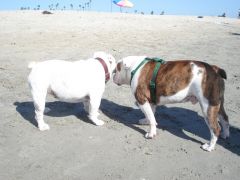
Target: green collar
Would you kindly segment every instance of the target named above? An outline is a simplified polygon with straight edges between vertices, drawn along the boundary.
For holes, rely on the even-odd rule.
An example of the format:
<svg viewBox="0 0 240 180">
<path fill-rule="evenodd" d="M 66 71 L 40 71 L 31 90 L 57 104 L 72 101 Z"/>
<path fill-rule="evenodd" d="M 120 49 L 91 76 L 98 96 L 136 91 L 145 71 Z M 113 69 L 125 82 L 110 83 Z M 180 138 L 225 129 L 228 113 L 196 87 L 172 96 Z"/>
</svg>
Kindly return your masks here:
<svg viewBox="0 0 240 180">
<path fill-rule="evenodd" d="M 137 71 L 145 62 L 150 61 L 148 60 L 150 59 L 146 58 L 132 71 L 131 74 L 130 84 L 131 86 L 131 82 L 133 78 L 133 77 Z"/>
</svg>

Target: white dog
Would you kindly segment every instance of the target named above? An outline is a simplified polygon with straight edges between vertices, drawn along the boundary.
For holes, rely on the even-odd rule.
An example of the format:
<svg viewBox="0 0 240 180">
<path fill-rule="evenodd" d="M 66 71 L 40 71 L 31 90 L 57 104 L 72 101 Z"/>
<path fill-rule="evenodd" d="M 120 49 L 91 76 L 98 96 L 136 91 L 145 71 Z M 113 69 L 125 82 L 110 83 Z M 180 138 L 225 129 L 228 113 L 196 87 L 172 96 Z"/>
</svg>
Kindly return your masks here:
<svg viewBox="0 0 240 180">
<path fill-rule="evenodd" d="M 204 118 L 210 130 L 211 136 L 210 142 L 203 145 L 202 148 L 207 151 L 212 151 L 214 148 L 221 129 L 218 123 L 217 117 L 219 117 L 220 122 L 223 129 L 221 136 L 225 138 L 229 137 L 229 126 L 228 117 L 224 109 L 224 79 L 226 79 L 226 72 L 218 67 L 199 61 L 186 61 L 188 60 L 163 62 L 159 59 L 151 59 L 144 56 L 129 56 L 117 62 L 116 73 L 113 78 L 114 82 L 119 85 L 126 84 L 130 85 L 133 94 L 140 108 L 144 113 L 146 118 L 139 121 L 140 124 L 150 124 L 150 132 L 146 134 L 146 138 L 153 138 L 156 134 L 156 126 L 157 124 L 154 116 L 156 105 L 161 105 L 169 103 L 175 103 L 191 101 L 194 104 L 199 102 L 203 112 Z M 160 70 L 155 69 L 157 62 L 160 66 Z"/>
<path fill-rule="evenodd" d="M 105 123 L 103 121 L 98 119 L 98 111 L 103 93 L 105 88 L 105 83 L 109 80 L 116 65 L 115 59 L 112 55 L 102 52 L 95 52 L 93 58 L 86 60 L 82 60 L 71 62 L 60 60 L 50 60 L 42 62 L 36 63 L 30 63 L 28 67 L 32 69 L 29 75 L 28 80 L 30 87 L 33 99 L 35 110 L 35 117 L 38 124 L 38 128 L 42 131 L 50 129 L 48 124 L 45 123 L 43 119 L 43 115 L 45 107 L 45 101 L 47 93 L 54 95 L 58 99 L 62 101 L 75 103 L 80 102 L 84 102 L 84 108 L 89 115 L 89 119 L 96 125 L 102 125 Z"/>
</svg>

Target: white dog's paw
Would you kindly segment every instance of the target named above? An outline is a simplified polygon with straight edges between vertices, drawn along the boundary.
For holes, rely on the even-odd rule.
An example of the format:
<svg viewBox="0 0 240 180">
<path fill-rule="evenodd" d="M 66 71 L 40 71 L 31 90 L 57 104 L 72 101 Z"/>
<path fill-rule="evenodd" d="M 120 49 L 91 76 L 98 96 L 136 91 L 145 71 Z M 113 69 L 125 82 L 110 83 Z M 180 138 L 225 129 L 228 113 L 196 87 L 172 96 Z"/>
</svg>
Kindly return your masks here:
<svg viewBox="0 0 240 180">
<path fill-rule="evenodd" d="M 94 124 L 98 126 L 100 126 L 104 125 L 104 121 L 100 120 L 97 120 L 93 121 Z"/>
<path fill-rule="evenodd" d="M 210 152 L 215 149 L 213 145 L 208 145 L 210 144 L 206 143 L 202 145 L 201 148 L 206 151 Z"/>
<path fill-rule="evenodd" d="M 48 124 L 44 123 L 43 124 L 39 124 L 38 127 L 40 131 L 50 130 L 50 128 Z"/>
<path fill-rule="evenodd" d="M 139 121 L 140 126 L 141 125 L 149 125 L 151 123 L 145 118 L 141 119 Z"/>
<path fill-rule="evenodd" d="M 155 137 L 156 135 L 156 133 L 146 133 L 145 136 L 146 139 L 151 139 Z"/>
</svg>

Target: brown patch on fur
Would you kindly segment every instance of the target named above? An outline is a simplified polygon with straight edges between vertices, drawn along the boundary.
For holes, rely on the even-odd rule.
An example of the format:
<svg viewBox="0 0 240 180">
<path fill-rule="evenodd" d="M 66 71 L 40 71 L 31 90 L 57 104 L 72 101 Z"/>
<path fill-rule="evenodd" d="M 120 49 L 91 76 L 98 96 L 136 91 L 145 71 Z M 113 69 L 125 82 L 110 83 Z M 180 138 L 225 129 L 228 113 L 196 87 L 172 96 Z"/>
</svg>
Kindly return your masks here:
<svg viewBox="0 0 240 180">
<path fill-rule="evenodd" d="M 208 111 L 208 119 L 209 125 L 213 130 L 214 134 L 217 136 L 219 136 L 220 132 L 221 129 L 217 120 L 218 113 L 220 108 L 220 104 L 216 106 L 209 106 Z"/>
<path fill-rule="evenodd" d="M 168 96 L 176 94 L 179 91 L 183 89 L 188 85 L 191 80 L 192 76 L 190 62 L 192 61 L 169 61 L 164 64 L 162 64 L 158 72 L 156 80 L 156 95 L 157 101 L 159 101 L 159 97 L 162 96 Z M 140 73 L 139 79 L 138 80 L 138 84 L 136 89 L 135 96 L 139 104 L 143 104 L 147 101 L 151 102 L 152 103 L 150 95 L 150 90 L 149 86 L 150 82 L 156 62 L 149 62 L 145 64 Z"/>
<path fill-rule="evenodd" d="M 192 76 L 191 62 L 192 62 L 203 69 L 198 73 L 203 73 L 202 85 L 203 93 L 204 97 L 209 100 L 209 106 L 216 106 L 224 102 L 224 93 L 225 87 L 223 78 L 224 78 L 226 74 L 224 70 L 221 69 L 216 66 L 212 66 L 204 62 L 196 61 L 191 61 L 183 60 L 181 61 L 169 61 L 164 64 L 162 64 L 158 72 L 156 80 L 156 91 L 157 105 L 159 102 L 159 96 L 170 96 L 175 94 L 186 87 L 190 83 Z M 149 86 L 150 82 L 156 62 L 149 62 L 144 65 L 141 71 L 139 76 L 138 83 L 135 94 L 135 97 L 139 104 L 143 104 L 147 101 L 152 103 L 150 95 L 150 90 Z M 221 113 L 224 117 L 224 119 L 228 119 L 226 114 L 222 105 L 220 109 Z"/>
</svg>

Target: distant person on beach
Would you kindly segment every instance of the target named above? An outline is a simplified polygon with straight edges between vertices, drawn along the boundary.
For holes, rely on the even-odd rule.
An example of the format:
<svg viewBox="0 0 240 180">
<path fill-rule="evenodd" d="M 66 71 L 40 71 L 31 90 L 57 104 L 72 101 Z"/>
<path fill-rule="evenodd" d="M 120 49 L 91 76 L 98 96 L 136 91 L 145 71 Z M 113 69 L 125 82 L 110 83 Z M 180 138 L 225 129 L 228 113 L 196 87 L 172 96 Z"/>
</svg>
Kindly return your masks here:
<svg viewBox="0 0 240 180">
<path fill-rule="evenodd" d="M 226 17 L 226 13 L 224 12 L 223 14 L 218 16 L 219 17 Z"/>
</svg>

